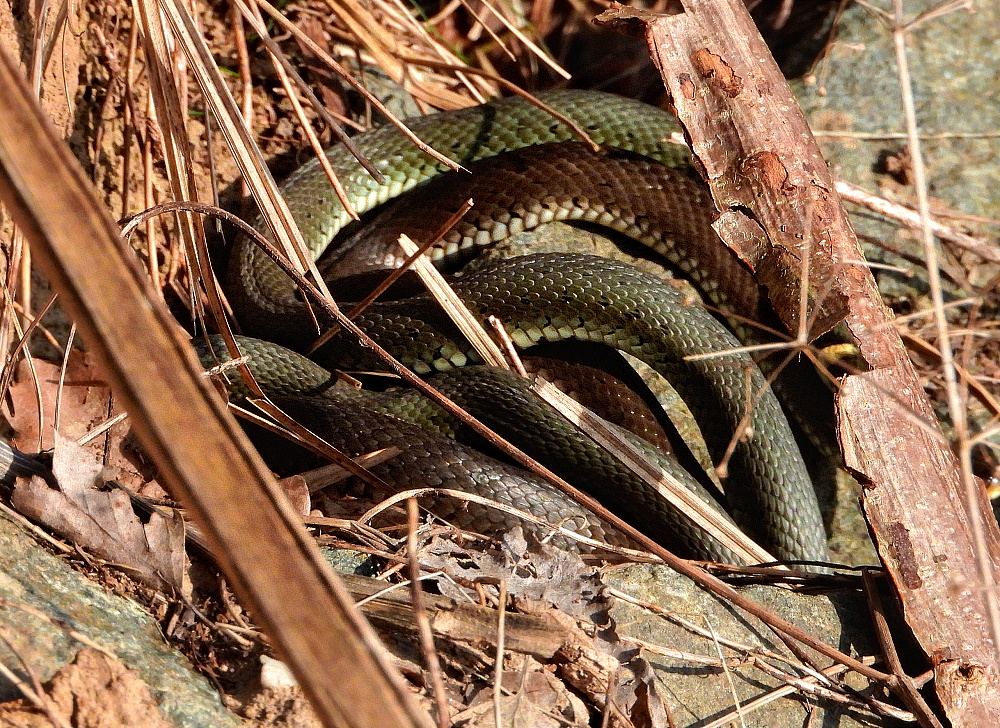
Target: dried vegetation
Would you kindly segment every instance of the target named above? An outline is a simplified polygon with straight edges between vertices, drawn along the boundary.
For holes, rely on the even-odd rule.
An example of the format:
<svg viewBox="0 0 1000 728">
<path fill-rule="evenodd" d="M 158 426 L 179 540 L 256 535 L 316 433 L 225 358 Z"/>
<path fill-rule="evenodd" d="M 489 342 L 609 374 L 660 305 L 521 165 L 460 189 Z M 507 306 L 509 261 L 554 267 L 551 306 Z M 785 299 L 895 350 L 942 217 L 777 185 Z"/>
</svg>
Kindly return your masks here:
<svg viewBox="0 0 1000 728">
<path fill-rule="evenodd" d="M 252 197 L 278 220 L 276 238 L 290 251 L 298 243 L 276 198 L 271 174 L 279 178 L 318 148 L 385 115 L 365 99 L 368 90 L 383 98 L 386 77 L 407 90 L 421 111 L 467 106 L 518 86 L 534 90 L 565 82 L 606 88 L 657 103 L 664 93 L 642 42 L 624 36 L 597 34 L 589 22 L 595 8 L 542 1 L 515 10 L 513 4 L 457 1 L 416 11 L 398 1 L 308 0 L 275 9 L 265 4 L 195 5 L 187 31 L 164 33 L 154 2 L 100 2 L 53 7 L 30 19 L 14 7 L 0 7 L 0 47 L 20 60 L 50 119 L 67 139 L 112 215 L 124 219 L 144 210 L 129 241 L 157 290 L 186 329 L 223 311 L 209 268 L 223 259 L 220 230 L 212 219 L 156 207 L 172 200 L 196 200 L 229 209 L 253 209 Z M 12 506 L 83 549 L 75 564 L 144 604 L 161 619 L 165 635 L 225 692 L 236 708 L 259 723 L 309 725 L 308 709 L 276 681 L 270 703 L 246 688 L 267 643 L 202 553 L 192 571 L 183 546 L 183 527 L 152 467 L 128 436 L 129 426 L 88 355 L 72 346 L 72 332 L 57 303 L 49 312 L 50 288 L 32 269 L 30 251 L 5 214 L 0 219 L 7 265 L 0 348 L 7 356 L 3 377 L 5 412 L 23 450 L 56 449 L 55 470 L 64 492 L 55 492 L 39 481 L 18 486 Z M 511 541 L 507 553 L 534 556 L 534 568 L 562 586 L 556 593 L 510 579 L 510 565 L 443 540 L 447 527 L 417 526 L 413 514 L 380 531 L 351 519 L 342 502 L 306 517 L 320 543 L 378 556 L 382 579 L 407 571 L 416 578 L 416 553 L 443 595 L 478 591 L 481 604 L 464 604 L 465 612 L 438 595 L 376 600 L 368 610 L 398 642 L 393 658 L 426 707 L 472 726 L 520 710 L 533 725 L 547 720 L 583 724 L 603 709 L 609 723 L 665 725 L 664 702 L 637 689 L 616 693 L 608 685 L 625 648 L 585 630 L 601 600 L 578 601 L 593 575 L 574 559 Z M 951 416 L 960 453 L 972 452 L 965 404 L 970 392 L 979 427 L 1000 414 L 994 330 L 995 280 L 977 289 L 975 301 L 948 309 L 949 317 L 910 311 L 911 301 L 895 302 L 907 315 L 896 321 L 921 368 L 925 384 Z M 958 246 L 941 265 L 951 279 L 965 283 L 978 257 L 997 262 L 992 247 L 955 229 L 945 215 L 939 235 Z M 882 715 L 912 716 L 872 698 L 863 701 L 828 684 L 826 697 Z M 777 3 L 758 8 L 780 52 L 795 45 L 780 36 L 783 15 L 795 3 Z M 312 511 L 307 480 L 289 479 L 282 484 L 303 515 Z M 446 571 L 445 557 L 458 553 L 480 573 Z M 143 497 L 155 515 L 136 517 L 126 490 Z M 36 708 L 55 714 L 64 709 L 35 688 Z M 976 449 L 979 473 L 988 476 L 995 460 L 986 449 Z M 912 215 L 855 193 L 855 199 L 902 217 Z M 907 179 L 913 161 L 893 159 L 893 174 Z M 518 611 L 496 621 L 511 593 Z M 954 355 L 938 346 L 944 337 L 960 343 Z M 184 16 L 183 6 L 164 3 L 169 15 Z M 240 105 L 227 106 L 220 81 Z M 372 585 L 351 582 L 359 595 Z M 95 475 L 104 488 L 87 491 Z M 730 662 L 705 658 L 723 670 Z M 506 665 L 496 656 L 511 649 Z"/>
</svg>

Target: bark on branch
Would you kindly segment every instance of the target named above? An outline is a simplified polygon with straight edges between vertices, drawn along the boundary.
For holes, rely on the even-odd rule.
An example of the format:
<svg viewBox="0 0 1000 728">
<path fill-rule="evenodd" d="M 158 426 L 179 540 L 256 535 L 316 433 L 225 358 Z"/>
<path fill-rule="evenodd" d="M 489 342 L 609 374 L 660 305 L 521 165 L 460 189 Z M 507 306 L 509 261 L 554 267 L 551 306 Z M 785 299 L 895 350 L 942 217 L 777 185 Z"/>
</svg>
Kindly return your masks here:
<svg viewBox="0 0 1000 728">
<path fill-rule="evenodd" d="M 734 0 L 680 0 L 680 13 L 660 16 L 615 6 L 598 20 L 645 37 L 721 214 L 717 226 L 720 236 L 752 266 L 768 288 L 777 312 L 793 332 L 804 319 L 810 339 L 843 318 L 871 370 L 846 377 L 840 389 L 837 411 L 844 460 L 864 485 L 863 508 L 909 624 L 935 670 L 937 696 L 953 726 L 996 725 L 1000 719 L 1000 668 L 984 586 L 984 576 L 977 561 L 970 518 L 977 518 L 986 537 L 985 569 L 995 572 L 1000 555 L 1000 535 L 981 487 L 974 487 L 976 504 L 966 504 L 959 464 L 938 427 L 930 405 L 877 290 L 842 207 L 833 180 L 793 96 L 741 3 Z"/>
</svg>

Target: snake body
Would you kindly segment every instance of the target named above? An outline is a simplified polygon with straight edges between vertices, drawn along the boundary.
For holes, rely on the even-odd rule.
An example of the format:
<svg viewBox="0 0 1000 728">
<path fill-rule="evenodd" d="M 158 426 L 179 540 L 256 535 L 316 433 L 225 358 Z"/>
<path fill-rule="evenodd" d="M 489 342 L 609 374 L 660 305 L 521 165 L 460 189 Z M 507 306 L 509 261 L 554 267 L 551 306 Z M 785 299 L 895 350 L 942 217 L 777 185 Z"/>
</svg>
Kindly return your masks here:
<svg viewBox="0 0 1000 728">
<path fill-rule="evenodd" d="M 405 442 L 408 454 L 385 462 L 375 473 L 399 489 L 436 486 L 466 490 L 524 510 L 587 536 L 619 545 L 633 545 L 542 479 L 482 454 L 482 440 L 416 390 L 369 391 L 353 389 L 311 360 L 281 347 L 247 337 L 236 337 L 259 386 L 278 404 L 297 416 L 326 441 L 351 454 Z M 431 376 L 429 383 L 530 454 L 544 458 L 548 466 L 584 490 L 602 495 L 604 504 L 667 546 L 701 558 L 740 564 L 740 558 L 679 515 L 604 449 L 574 428 L 567 428 L 561 415 L 529 390 L 530 382 L 514 373 L 490 367 L 463 367 Z M 451 499 L 437 498 L 431 506 L 435 513 L 457 525 L 480 530 L 511 528 L 515 519 L 473 504 L 467 510 Z M 641 438 L 619 430 L 639 451 L 716 509 L 720 504 L 677 463 Z M 231 359 L 220 336 L 194 341 L 198 354 L 206 365 Z M 229 383 L 231 393 L 242 398 L 251 394 L 238 379 Z"/>
<path fill-rule="evenodd" d="M 715 457 L 722 453 L 744 416 L 752 433 L 735 444 L 731 480 L 746 479 L 730 495 L 737 520 L 782 558 L 824 559 L 825 540 L 815 496 L 783 412 L 752 361 L 745 355 L 685 362 L 684 356 L 736 348 L 740 345 L 704 308 L 669 286 L 626 265 L 589 257 L 539 254 L 464 275 L 455 282 L 456 291 L 478 316 L 498 315 L 519 347 L 543 340 L 576 339 L 606 343 L 633 354 L 670 378 L 699 420 Z M 596 193 L 569 194 L 576 208 L 594 210 L 598 198 L 628 201 L 666 189 L 669 216 L 636 215 L 631 204 L 593 218 L 632 218 L 632 236 L 655 247 L 698 282 L 713 301 L 732 305 L 753 316 L 762 298 L 752 278 L 705 228 L 706 213 L 689 214 L 676 200 L 690 201 L 695 193 L 687 191 L 686 151 L 668 138 L 675 127 L 669 115 L 645 105 L 594 92 L 556 92 L 544 96 L 544 101 L 581 125 L 595 141 L 629 154 L 598 153 L 605 163 L 647 164 L 642 158 L 652 159 L 663 183 L 653 188 L 599 185 Z M 433 147 L 464 164 L 495 156 L 502 165 L 516 149 L 541 143 L 573 150 L 569 127 L 520 99 L 507 99 L 471 109 L 426 117 L 408 125 Z M 245 239 L 234 249 L 230 271 L 230 296 L 246 330 L 286 344 L 303 345 L 317 333 L 287 276 Z M 371 307 L 357 322 L 402 361 L 425 373 L 474 360 L 474 355 L 428 297 Z M 386 176 L 385 183 L 377 183 L 340 147 L 327 152 L 358 212 L 366 211 L 442 173 L 444 166 L 419 152 L 394 129 L 380 129 L 355 138 L 360 148 Z M 308 164 L 289 177 L 282 191 L 314 255 L 318 256 L 349 219 L 317 164 Z M 365 365 L 364 351 L 351 358 L 349 342 L 336 340 L 319 354 L 338 353 L 325 363 Z M 648 204 L 645 209 L 664 209 L 660 202 Z"/>
<path fill-rule="evenodd" d="M 507 98 L 479 106 L 410 120 L 407 126 L 426 143 L 462 166 L 526 147 L 574 140 L 573 130 L 544 111 L 520 98 Z M 689 164 L 687 150 L 670 137 L 678 128 L 670 115 L 645 104 L 598 92 L 556 91 L 541 96 L 548 105 L 581 126 L 596 143 L 633 152 L 658 161 L 669 167 L 685 167 Z M 447 171 L 444 164 L 422 153 L 394 127 L 381 127 L 352 139 L 360 152 L 369 158 L 386 178 L 380 183 L 363 169 L 349 151 L 338 144 L 325 153 L 358 214 L 362 214 Z M 240 239 L 231 254 L 228 292 L 249 333 L 262 334 L 280 343 L 299 341 L 314 334 L 302 304 L 296 300 L 294 287 L 281 269 L 247 239 Z M 311 160 L 292 173 L 282 186 L 282 193 L 310 250 L 317 259 L 341 229 L 351 220 L 317 161 Z"/>
</svg>

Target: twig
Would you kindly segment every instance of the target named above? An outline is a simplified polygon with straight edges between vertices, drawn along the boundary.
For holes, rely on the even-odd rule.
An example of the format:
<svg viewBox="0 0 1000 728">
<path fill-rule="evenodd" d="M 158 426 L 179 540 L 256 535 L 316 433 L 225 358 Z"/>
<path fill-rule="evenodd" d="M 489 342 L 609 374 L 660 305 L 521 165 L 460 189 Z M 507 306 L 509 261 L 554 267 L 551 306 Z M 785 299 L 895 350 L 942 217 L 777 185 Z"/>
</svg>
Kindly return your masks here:
<svg viewBox="0 0 1000 728">
<path fill-rule="evenodd" d="M 434 642 L 433 634 L 424 603 L 418 552 L 417 534 L 419 529 L 419 515 L 416 498 L 410 498 L 406 500 L 407 524 L 407 551 L 411 601 L 413 606 L 413 613 L 417 626 L 423 658 L 429 675 L 436 708 L 438 728 L 448 728 L 451 724 L 449 717 L 447 697 L 444 686 L 441 668 Z"/>
</svg>

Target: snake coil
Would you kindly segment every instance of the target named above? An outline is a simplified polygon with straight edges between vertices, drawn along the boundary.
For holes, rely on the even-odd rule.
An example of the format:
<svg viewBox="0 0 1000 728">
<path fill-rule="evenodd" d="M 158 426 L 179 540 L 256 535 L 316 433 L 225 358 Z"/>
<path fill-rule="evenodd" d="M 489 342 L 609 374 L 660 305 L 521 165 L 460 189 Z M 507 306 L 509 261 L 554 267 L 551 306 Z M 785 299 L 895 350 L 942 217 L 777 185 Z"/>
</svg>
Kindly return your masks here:
<svg viewBox="0 0 1000 728">
<path fill-rule="evenodd" d="M 659 280 L 623 264 L 587 256 L 539 254 L 485 267 L 456 279 L 455 290 L 477 316 L 497 315 L 522 349 L 542 340 L 574 339 L 608 344 L 639 358 L 671 380 L 698 419 L 714 458 L 721 455 L 742 423 L 749 423 L 749 434 L 735 443 L 729 492 L 736 520 L 783 559 L 825 559 L 825 537 L 815 495 L 784 413 L 752 360 L 746 353 L 690 360 L 685 357 L 740 348 L 740 343 L 701 305 Z M 570 127 L 521 99 L 505 99 L 478 107 L 424 117 L 408 124 L 418 136 L 459 163 L 493 166 L 510 179 L 481 183 L 475 196 L 486 199 L 490 188 L 544 203 L 533 207 L 500 201 L 449 244 L 452 252 L 551 219 L 588 219 L 611 226 L 650 246 L 694 279 L 711 301 L 753 316 L 767 306 L 751 276 L 712 233 L 705 194 L 687 170 L 687 151 L 671 138 L 675 123 L 667 114 L 643 104 L 596 92 L 561 91 L 542 95 L 543 101 L 578 124 L 604 149 L 592 153 L 574 140 Z M 282 344 L 302 347 L 315 338 L 316 331 L 289 278 L 247 239 L 238 242 L 230 260 L 229 293 L 245 331 Z M 430 374 L 477 358 L 428 296 L 371 306 L 356 322 L 403 362 L 418 371 Z M 415 149 L 396 129 L 383 128 L 355 137 L 356 144 L 386 177 L 379 184 L 340 146 L 326 153 L 358 212 L 365 212 L 445 173 L 442 164 Z M 311 161 L 290 176 L 281 189 L 314 257 L 318 257 L 349 220 L 318 164 Z M 339 396 L 322 404 L 323 433 L 335 444 L 356 452 L 384 446 L 376 433 L 397 427 L 370 414 L 374 425 L 360 426 L 365 416 Z M 340 336 L 317 353 L 325 366 L 370 366 L 365 353 Z M 446 468 L 468 487 L 483 490 L 482 469 L 453 453 Z M 272 359 L 261 348 L 255 368 L 265 378 L 289 361 L 288 354 Z M 519 505 L 557 502 L 548 488 L 529 498 L 514 496 Z M 560 170 L 553 182 L 561 193 L 546 196 L 531 186 Z M 391 474 L 402 489 L 419 477 L 404 466 Z M 470 527 L 497 527 L 480 512 Z M 445 456 L 439 453 L 431 468 L 440 481 Z M 287 402 L 304 415 L 306 405 L 296 398 Z M 486 489 L 495 496 L 502 472 Z M 421 452 L 441 448 L 424 444 L 415 448 Z M 336 421 L 347 431 L 338 435 Z"/>
</svg>

